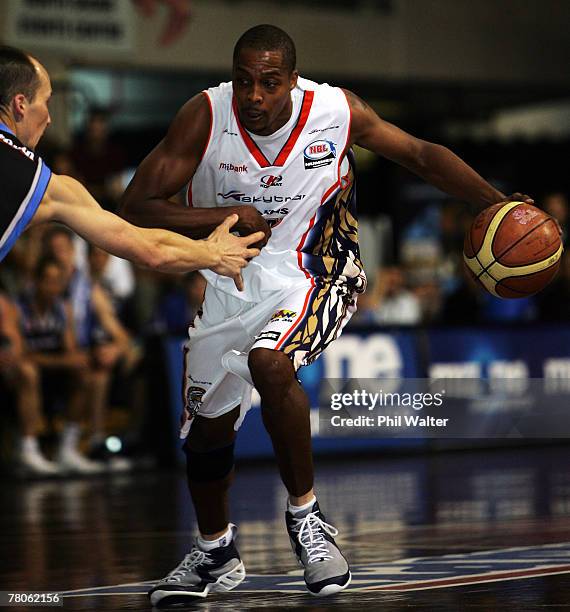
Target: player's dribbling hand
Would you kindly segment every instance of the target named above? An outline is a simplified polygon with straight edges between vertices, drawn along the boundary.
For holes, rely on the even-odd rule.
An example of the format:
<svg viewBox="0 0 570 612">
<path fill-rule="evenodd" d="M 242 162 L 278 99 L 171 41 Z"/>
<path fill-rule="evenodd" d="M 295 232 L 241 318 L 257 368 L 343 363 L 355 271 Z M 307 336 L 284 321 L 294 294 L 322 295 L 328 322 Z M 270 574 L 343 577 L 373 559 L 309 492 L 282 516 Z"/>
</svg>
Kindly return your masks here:
<svg viewBox="0 0 570 612">
<path fill-rule="evenodd" d="M 235 211 L 239 216 L 239 221 L 236 229 L 243 235 L 258 231 L 264 232 L 261 240 L 254 244 L 253 246 L 260 249 L 266 245 L 271 235 L 271 230 L 267 222 L 259 212 L 253 206 L 245 205 L 233 207 Z"/>
<path fill-rule="evenodd" d="M 523 202 L 529 204 L 534 205 L 534 199 L 527 195 L 519 192 L 515 192 L 507 197 L 504 201 L 507 202 Z"/>
<path fill-rule="evenodd" d="M 251 246 L 251 245 L 263 240 L 264 234 L 261 230 L 243 237 L 236 236 L 230 233 L 231 228 L 235 226 L 239 218 L 237 214 L 232 214 L 223 221 L 206 240 L 208 246 L 220 255 L 220 262 L 210 269 L 218 274 L 229 277 L 233 279 L 239 292 L 243 290 L 243 280 L 241 274 L 241 269 L 245 267 L 251 259 L 260 253 L 259 249 Z"/>
</svg>

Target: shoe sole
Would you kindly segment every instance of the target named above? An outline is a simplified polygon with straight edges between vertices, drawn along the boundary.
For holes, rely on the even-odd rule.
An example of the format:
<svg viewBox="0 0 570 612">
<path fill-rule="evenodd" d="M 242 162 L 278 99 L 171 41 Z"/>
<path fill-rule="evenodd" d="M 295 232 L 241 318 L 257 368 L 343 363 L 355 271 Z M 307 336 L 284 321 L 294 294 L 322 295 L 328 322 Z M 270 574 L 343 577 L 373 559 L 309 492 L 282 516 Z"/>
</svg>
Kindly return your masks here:
<svg viewBox="0 0 570 612">
<path fill-rule="evenodd" d="M 316 597 L 321 597 L 333 595 L 340 592 L 348 587 L 351 582 L 352 576 L 349 572 L 349 577 L 347 581 L 344 585 L 331 584 L 324 587 L 317 593 L 313 592 L 309 590 L 310 594 Z"/>
<path fill-rule="evenodd" d="M 150 596 L 151 605 L 155 606 L 161 601 L 168 597 L 178 597 L 205 598 L 211 592 L 228 592 L 234 589 L 242 583 L 246 576 L 245 568 L 242 561 L 240 564 L 225 574 L 222 574 L 215 582 L 207 584 L 202 592 L 177 590 L 173 591 L 167 590 L 158 590 L 153 592 Z"/>
</svg>

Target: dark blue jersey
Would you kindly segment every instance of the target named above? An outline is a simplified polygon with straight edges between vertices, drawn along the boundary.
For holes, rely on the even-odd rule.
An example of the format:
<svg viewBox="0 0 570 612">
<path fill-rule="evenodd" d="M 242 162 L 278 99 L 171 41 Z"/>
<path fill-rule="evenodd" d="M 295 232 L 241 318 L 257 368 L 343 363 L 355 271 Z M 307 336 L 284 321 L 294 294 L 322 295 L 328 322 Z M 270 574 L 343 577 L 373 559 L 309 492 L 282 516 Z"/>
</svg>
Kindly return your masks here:
<svg viewBox="0 0 570 612">
<path fill-rule="evenodd" d="M 65 351 L 65 335 L 68 317 L 64 301 L 59 299 L 48 311 L 40 314 L 34 306 L 33 294 L 23 295 L 18 301 L 21 318 L 21 330 L 28 350 L 33 352 L 50 353 L 58 353 Z"/>
</svg>

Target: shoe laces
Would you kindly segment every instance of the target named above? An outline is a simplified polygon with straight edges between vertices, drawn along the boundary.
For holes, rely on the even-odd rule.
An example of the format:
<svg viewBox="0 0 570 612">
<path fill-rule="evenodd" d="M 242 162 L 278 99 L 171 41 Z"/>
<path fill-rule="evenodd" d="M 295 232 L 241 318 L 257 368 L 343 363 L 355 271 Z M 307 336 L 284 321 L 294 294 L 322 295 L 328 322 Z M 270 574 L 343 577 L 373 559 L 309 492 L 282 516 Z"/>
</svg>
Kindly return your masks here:
<svg viewBox="0 0 570 612">
<path fill-rule="evenodd" d="M 213 561 L 208 553 L 197 548 L 193 548 L 191 552 L 185 556 L 183 560 L 173 571 L 169 573 L 166 579 L 168 581 L 177 582 L 195 569 L 198 565 L 207 565 L 213 563 Z"/>
<path fill-rule="evenodd" d="M 338 530 L 331 525 L 322 520 L 316 512 L 311 512 L 301 519 L 296 519 L 293 528 L 298 534 L 298 538 L 301 545 L 307 552 L 307 563 L 312 565 L 315 561 L 333 559 L 329 552 L 329 543 L 325 537 L 325 532 L 334 537 L 338 534 Z"/>
</svg>

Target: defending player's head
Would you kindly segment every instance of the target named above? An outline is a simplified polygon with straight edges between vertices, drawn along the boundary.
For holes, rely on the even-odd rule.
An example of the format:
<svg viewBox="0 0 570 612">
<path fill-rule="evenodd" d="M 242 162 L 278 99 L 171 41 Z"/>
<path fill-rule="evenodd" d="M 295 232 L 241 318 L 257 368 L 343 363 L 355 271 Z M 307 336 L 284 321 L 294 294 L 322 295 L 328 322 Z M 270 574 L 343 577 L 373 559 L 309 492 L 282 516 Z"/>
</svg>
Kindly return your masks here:
<svg viewBox="0 0 570 612">
<path fill-rule="evenodd" d="M 290 91 L 295 87 L 297 80 L 295 45 L 287 33 L 273 25 L 258 25 L 246 31 L 237 42 L 234 48 L 232 80 L 240 120 L 244 127 L 255 134 L 267 135 L 272 133 L 287 121 L 291 114 L 291 100 Z"/>
<path fill-rule="evenodd" d="M 34 149 L 51 121 L 47 104 L 51 95 L 51 83 L 47 71 L 36 59 L 21 50 L 6 46 L 0 46 L 0 119 L 14 131 L 19 140 L 29 147 Z"/>
</svg>

